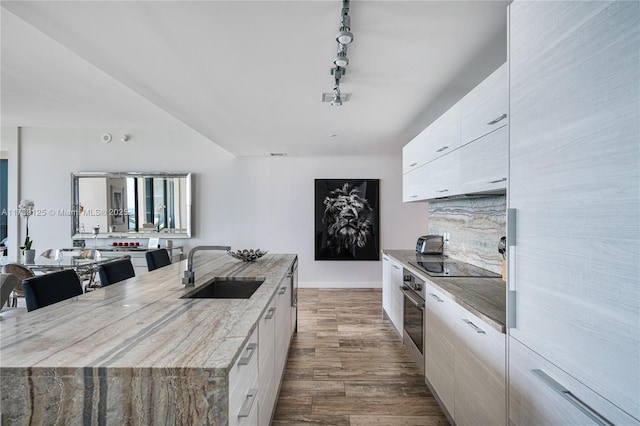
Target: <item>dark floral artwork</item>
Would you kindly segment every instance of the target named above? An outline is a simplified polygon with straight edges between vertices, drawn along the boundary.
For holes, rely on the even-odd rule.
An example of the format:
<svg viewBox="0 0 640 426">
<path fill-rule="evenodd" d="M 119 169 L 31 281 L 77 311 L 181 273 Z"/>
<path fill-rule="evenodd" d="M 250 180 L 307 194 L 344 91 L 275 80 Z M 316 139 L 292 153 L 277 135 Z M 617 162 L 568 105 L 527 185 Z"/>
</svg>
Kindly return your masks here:
<svg viewBox="0 0 640 426">
<path fill-rule="evenodd" d="M 379 179 L 315 179 L 315 260 L 379 260 Z"/>
</svg>

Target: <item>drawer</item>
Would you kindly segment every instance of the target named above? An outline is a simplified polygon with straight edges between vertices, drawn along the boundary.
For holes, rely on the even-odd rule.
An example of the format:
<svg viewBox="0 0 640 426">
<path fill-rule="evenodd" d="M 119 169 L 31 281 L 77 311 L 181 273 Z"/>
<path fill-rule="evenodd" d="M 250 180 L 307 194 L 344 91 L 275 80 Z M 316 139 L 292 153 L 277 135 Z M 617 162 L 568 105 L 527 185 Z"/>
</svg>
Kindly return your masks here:
<svg viewBox="0 0 640 426">
<path fill-rule="evenodd" d="M 258 406 L 257 402 L 259 397 L 258 392 L 258 330 L 256 328 L 242 350 L 229 373 L 229 424 L 257 424 Z M 246 423 L 250 418 L 255 418 L 257 422 L 251 423 Z"/>
<path fill-rule="evenodd" d="M 514 425 L 578 425 L 582 426 L 600 424 L 639 425 L 638 422 L 572 377 L 515 339 L 509 338 L 509 420 Z"/>
</svg>

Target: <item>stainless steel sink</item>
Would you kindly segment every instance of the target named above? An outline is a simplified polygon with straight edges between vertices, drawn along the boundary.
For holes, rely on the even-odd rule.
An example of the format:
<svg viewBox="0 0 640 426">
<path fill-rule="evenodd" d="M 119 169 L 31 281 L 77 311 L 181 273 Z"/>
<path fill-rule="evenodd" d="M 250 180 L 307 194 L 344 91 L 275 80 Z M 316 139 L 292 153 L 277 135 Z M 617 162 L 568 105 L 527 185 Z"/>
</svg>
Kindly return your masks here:
<svg viewBox="0 0 640 426">
<path fill-rule="evenodd" d="M 181 298 L 206 298 L 235 299 L 249 299 L 265 280 L 265 277 L 252 277 L 248 278 L 238 277 L 217 277 L 212 280 L 198 287 L 188 294 Z"/>
</svg>

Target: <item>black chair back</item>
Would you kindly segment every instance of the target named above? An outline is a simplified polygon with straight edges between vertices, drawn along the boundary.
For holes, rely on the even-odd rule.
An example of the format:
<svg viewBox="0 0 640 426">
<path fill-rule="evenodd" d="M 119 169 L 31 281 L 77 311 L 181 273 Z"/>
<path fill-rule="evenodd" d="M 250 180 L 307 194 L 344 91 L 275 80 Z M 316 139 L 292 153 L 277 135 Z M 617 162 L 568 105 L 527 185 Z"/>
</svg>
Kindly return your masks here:
<svg viewBox="0 0 640 426">
<path fill-rule="evenodd" d="M 22 281 L 22 285 L 25 295 L 27 311 L 31 311 L 83 294 L 83 290 L 78 277 L 75 271 L 70 269 L 60 271 L 36 276 Z"/>
<path fill-rule="evenodd" d="M 99 266 L 98 271 L 101 287 L 103 287 L 116 283 L 135 276 L 135 272 L 130 259 L 123 259 L 105 263 Z"/>
<path fill-rule="evenodd" d="M 154 270 L 171 264 L 171 260 L 168 253 L 167 249 L 156 249 L 158 250 L 146 251 L 145 255 L 148 268 L 148 271 L 152 271 Z"/>
</svg>

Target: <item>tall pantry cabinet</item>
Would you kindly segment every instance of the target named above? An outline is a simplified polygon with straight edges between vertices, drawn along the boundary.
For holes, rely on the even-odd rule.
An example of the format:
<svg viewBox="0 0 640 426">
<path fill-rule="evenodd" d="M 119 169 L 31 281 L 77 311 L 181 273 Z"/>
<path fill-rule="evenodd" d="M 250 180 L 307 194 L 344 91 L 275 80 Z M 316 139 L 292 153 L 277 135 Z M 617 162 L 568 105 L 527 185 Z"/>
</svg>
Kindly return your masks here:
<svg viewBox="0 0 640 426">
<path fill-rule="evenodd" d="M 640 27 L 640 1 L 597 2 L 541 2 L 516 0 L 509 6 L 510 136 L 508 204 L 509 264 L 508 304 L 509 360 L 509 416 L 512 424 L 640 424 Z"/>
</svg>

